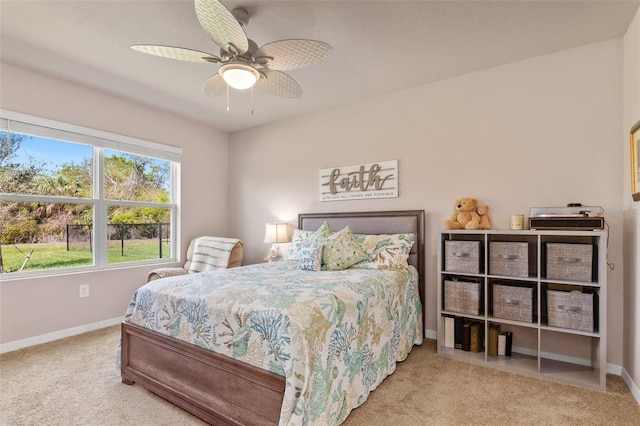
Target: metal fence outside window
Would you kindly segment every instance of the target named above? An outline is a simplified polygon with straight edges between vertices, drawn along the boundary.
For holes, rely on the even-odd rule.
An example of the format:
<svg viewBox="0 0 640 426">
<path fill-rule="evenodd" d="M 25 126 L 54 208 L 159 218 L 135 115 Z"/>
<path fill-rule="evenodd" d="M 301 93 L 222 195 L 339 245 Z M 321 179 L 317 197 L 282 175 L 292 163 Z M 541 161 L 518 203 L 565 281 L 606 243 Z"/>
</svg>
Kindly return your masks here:
<svg viewBox="0 0 640 426">
<path fill-rule="evenodd" d="M 163 257 L 163 242 L 166 243 L 170 241 L 170 223 L 160 222 L 155 223 L 110 224 L 107 225 L 107 238 L 110 245 L 114 242 L 119 243 L 121 250 L 121 255 L 124 256 L 125 246 L 125 241 L 132 240 L 158 240 L 159 259 Z M 66 245 L 67 251 L 74 250 L 92 250 L 93 230 L 92 224 L 80 225 L 66 224 Z"/>
</svg>

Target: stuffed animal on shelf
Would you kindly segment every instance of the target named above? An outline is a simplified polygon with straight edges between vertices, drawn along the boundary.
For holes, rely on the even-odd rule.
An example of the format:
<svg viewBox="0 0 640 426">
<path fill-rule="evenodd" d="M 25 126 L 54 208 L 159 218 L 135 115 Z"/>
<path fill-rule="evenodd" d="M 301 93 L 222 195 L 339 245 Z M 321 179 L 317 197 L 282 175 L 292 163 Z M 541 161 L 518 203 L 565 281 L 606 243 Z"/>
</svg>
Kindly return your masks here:
<svg viewBox="0 0 640 426">
<path fill-rule="evenodd" d="M 455 213 L 443 223 L 446 229 L 463 229 L 474 230 L 479 229 L 480 223 L 480 217 L 476 211 L 477 203 L 477 199 L 468 197 L 464 197 L 456 200 L 454 204 Z"/>
<path fill-rule="evenodd" d="M 476 207 L 476 211 L 480 217 L 480 220 L 478 229 L 484 230 L 488 230 L 493 228 L 492 227 L 491 221 L 488 215 L 488 213 L 489 207 L 485 205 L 481 205 Z"/>
</svg>

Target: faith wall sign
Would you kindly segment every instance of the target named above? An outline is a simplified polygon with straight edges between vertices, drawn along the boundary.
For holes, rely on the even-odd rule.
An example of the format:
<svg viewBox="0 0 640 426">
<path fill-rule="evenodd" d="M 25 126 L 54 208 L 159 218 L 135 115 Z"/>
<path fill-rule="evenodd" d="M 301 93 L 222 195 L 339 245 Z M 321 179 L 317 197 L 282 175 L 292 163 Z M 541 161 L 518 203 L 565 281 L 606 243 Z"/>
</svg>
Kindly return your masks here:
<svg viewBox="0 0 640 426">
<path fill-rule="evenodd" d="M 328 201 L 382 198 L 398 197 L 398 160 L 380 162 L 324 169 L 319 170 L 319 185 L 320 201 Z"/>
</svg>

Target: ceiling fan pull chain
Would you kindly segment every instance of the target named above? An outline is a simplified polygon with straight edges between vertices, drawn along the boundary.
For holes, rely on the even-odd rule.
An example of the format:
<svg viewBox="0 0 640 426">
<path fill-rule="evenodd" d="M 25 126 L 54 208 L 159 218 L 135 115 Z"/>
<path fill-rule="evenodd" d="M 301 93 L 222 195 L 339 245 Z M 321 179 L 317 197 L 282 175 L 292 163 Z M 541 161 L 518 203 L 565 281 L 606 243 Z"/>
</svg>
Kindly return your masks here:
<svg viewBox="0 0 640 426">
<path fill-rule="evenodd" d="M 251 89 L 251 103 L 250 101 L 251 114 L 253 117 L 254 113 L 253 102 L 254 90 L 254 86 L 252 86 Z"/>
<path fill-rule="evenodd" d="M 229 86 L 227 85 L 226 90 L 226 94 L 227 102 L 226 109 L 228 113 L 230 111 L 229 102 Z"/>
</svg>

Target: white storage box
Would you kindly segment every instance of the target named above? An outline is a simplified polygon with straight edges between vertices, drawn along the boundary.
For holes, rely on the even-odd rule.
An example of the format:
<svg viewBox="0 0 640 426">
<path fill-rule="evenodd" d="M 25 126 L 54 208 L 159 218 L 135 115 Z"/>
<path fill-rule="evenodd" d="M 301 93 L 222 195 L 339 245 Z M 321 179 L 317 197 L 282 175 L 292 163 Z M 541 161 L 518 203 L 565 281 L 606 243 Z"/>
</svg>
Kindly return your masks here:
<svg viewBox="0 0 640 426">
<path fill-rule="evenodd" d="M 478 282 L 458 281 L 444 280 L 444 311 L 473 315 L 480 315 L 482 310 L 483 290 L 482 283 Z"/>
<path fill-rule="evenodd" d="M 527 277 L 529 276 L 528 249 L 528 243 L 524 242 L 500 242 L 492 241 L 489 248 L 490 252 L 490 275 L 497 275 Z"/>
<path fill-rule="evenodd" d="M 594 332 L 594 303 L 595 295 L 591 293 L 584 293 L 577 291 L 565 291 L 547 290 L 548 325 L 556 327 L 565 328 L 589 332 Z"/>
<path fill-rule="evenodd" d="M 566 280 L 574 281 L 591 282 L 592 278 L 593 246 L 589 244 L 555 243 L 546 243 L 546 264 L 547 268 L 546 275 L 547 279 Z"/>
<path fill-rule="evenodd" d="M 471 241 L 445 240 L 445 271 L 449 272 L 468 273 L 480 273 L 480 241 Z"/>
<path fill-rule="evenodd" d="M 507 319 L 531 323 L 533 322 L 534 300 L 534 291 L 533 287 L 526 287 L 509 285 L 495 284 L 492 287 L 493 316 L 497 318 Z"/>
</svg>

